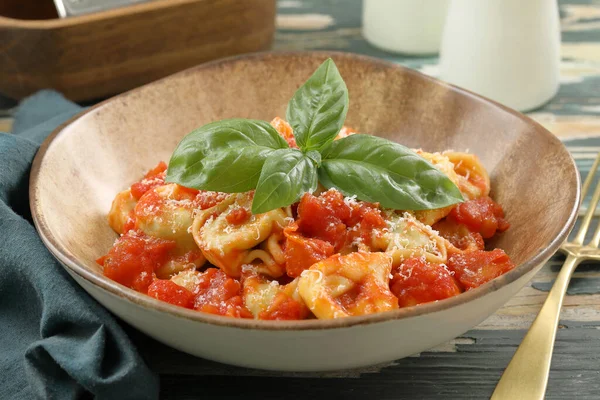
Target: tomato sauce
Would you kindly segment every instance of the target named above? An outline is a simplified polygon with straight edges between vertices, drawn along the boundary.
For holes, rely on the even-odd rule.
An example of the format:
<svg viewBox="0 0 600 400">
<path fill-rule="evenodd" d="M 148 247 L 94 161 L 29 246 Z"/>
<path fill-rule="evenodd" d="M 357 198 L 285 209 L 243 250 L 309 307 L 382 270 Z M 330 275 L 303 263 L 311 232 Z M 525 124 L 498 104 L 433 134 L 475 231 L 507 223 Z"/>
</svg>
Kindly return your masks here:
<svg viewBox="0 0 600 400">
<path fill-rule="evenodd" d="M 182 307 L 192 309 L 194 305 L 195 295 L 187 289 L 169 280 L 156 279 L 148 288 L 148 295 L 162 301 Z"/>
<path fill-rule="evenodd" d="M 246 209 L 242 207 L 238 207 L 230 211 L 226 217 L 226 219 L 229 224 L 236 225 L 240 225 L 244 223 L 250 219 L 251 215 Z"/>
<path fill-rule="evenodd" d="M 390 289 L 397 298 L 399 307 L 407 307 L 430 302 L 447 298 L 460 294 L 462 291 L 449 271 L 440 264 L 429 263 L 420 258 L 411 258 L 406 260 L 398 267 L 392 271 L 392 278 L 390 282 Z"/>
<path fill-rule="evenodd" d="M 480 233 L 470 231 L 466 225 L 457 223 L 455 220 L 449 219 L 444 219 L 431 226 L 434 230 L 438 231 L 439 234 L 450 242 L 454 246 L 459 249 L 464 251 L 483 250 L 485 245 L 483 238 Z"/>
<path fill-rule="evenodd" d="M 328 191 L 317 197 L 307 193 L 303 196 L 298 207 L 298 232 L 304 236 L 317 239 L 328 242 L 334 247 L 334 251 L 338 251 L 346 241 L 347 228 L 343 221 L 349 219 L 351 214 L 350 207 L 344 203 L 344 198 L 342 194 L 336 191 Z"/>
<path fill-rule="evenodd" d="M 352 247 L 358 238 L 365 243 L 369 243 L 371 235 L 374 229 L 386 227 L 386 223 L 376 205 L 363 202 L 349 201 L 339 192 L 334 190 L 329 190 L 317 196 L 308 193 L 303 196 L 298 206 L 297 213 L 298 217 L 297 222 L 287 227 L 284 231 L 286 239 L 285 249 L 286 263 L 286 269 L 288 276 L 295 277 L 300 275 L 302 271 L 308 268 L 313 264 L 326 258 L 333 254 Z"/>
<path fill-rule="evenodd" d="M 275 297 L 267 310 L 259 313 L 258 318 L 265 320 L 298 320 L 306 318 L 308 311 L 307 307 L 295 300 L 287 294 L 280 291 Z"/>
<path fill-rule="evenodd" d="M 358 300 L 366 294 L 368 297 L 372 297 L 369 289 L 364 286 L 372 286 L 366 281 L 361 281 L 348 290 L 338 297 L 338 301 L 345 311 L 346 312 L 350 313 L 354 307 L 356 307 Z M 376 295 L 377 290 L 371 292 Z"/>
<path fill-rule="evenodd" d="M 513 269 L 515 266 L 506 253 L 500 249 L 495 249 L 491 251 L 476 250 L 471 252 L 459 253 L 451 255 L 448 260 L 447 265 L 450 270 L 454 272 L 454 276 L 463 288 L 467 290 L 475 288 Z"/>
<path fill-rule="evenodd" d="M 159 268 L 167 261 L 176 245 L 174 241 L 155 238 L 144 235 L 143 233 L 132 230 L 118 239 L 115 244 L 109 251 L 107 255 L 98 259 L 97 262 L 104 267 L 104 275 L 115 281 L 142 293 L 146 293 L 149 285 L 153 282 L 155 271 Z"/>
<path fill-rule="evenodd" d="M 351 221 L 349 227 L 350 227 L 349 236 L 347 239 L 347 244 L 353 243 L 356 238 L 360 238 L 361 242 L 365 244 L 370 243 L 373 232 L 376 229 L 381 229 L 387 226 L 379 210 L 373 206 L 367 203 L 361 203 L 361 205 L 353 210 L 353 219 L 359 221 L 353 225 Z"/>
<path fill-rule="evenodd" d="M 143 179 L 131 185 L 130 189 L 133 197 L 137 200 L 141 198 L 143 194 L 152 189 L 158 186 L 164 185 L 165 181 L 167 166 L 165 162 L 161 161 L 155 168 L 147 172 Z"/>
<path fill-rule="evenodd" d="M 204 273 L 200 275 L 198 284 L 194 292 L 196 295 L 194 309 L 213 314 L 223 315 L 240 318 L 252 318 L 251 312 L 244 306 L 241 294 L 241 284 L 238 280 L 228 277 L 225 273 L 218 269 L 214 268 L 208 268 Z"/>
<path fill-rule="evenodd" d="M 359 280 L 352 279 L 351 276 L 339 274 L 353 281 L 354 285 L 336 298 L 337 302 L 348 315 L 364 315 L 372 313 L 382 309 L 390 310 L 398 308 L 396 298 L 386 285 L 382 285 L 382 282 L 373 275 L 367 275 Z"/>
<path fill-rule="evenodd" d="M 465 225 L 473 232 L 480 233 L 483 239 L 491 238 L 497 232 L 502 232 L 508 229 L 510 225 L 504 218 L 504 212 L 501 206 L 495 202 L 489 197 L 483 197 L 477 199 L 464 202 L 457 205 L 450 213 L 448 218 Z"/>
<path fill-rule="evenodd" d="M 386 227 L 386 223 L 376 205 L 363 202 L 347 201 L 341 193 L 335 190 L 329 190 L 317 197 L 306 193 L 301 200 L 298 209 L 298 222 L 299 232 L 305 236 L 319 239 L 331 243 L 334 247 L 335 252 L 340 251 L 343 246 L 351 243 L 357 236 L 368 240 L 373 229 Z"/>
<path fill-rule="evenodd" d="M 162 213 L 167 199 L 161 196 L 157 191 L 151 189 L 146 192 L 139 198 L 137 203 L 134 209 L 134 218 L 137 225 L 137 219 L 145 219 L 148 217 L 156 216 Z"/>
<path fill-rule="evenodd" d="M 286 238 L 285 249 L 284 253 L 286 262 L 286 272 L 289 277 L 298 277 L 306 269 L 317 262 L 322 260 L 330 256 L 334 253 L 334 248 L 332 244 L 323 240 L 312 238 L 307 238 L 297 233 L 298 225 L 295 222 L 284 229 L 284 235 Z"/>
</svg>

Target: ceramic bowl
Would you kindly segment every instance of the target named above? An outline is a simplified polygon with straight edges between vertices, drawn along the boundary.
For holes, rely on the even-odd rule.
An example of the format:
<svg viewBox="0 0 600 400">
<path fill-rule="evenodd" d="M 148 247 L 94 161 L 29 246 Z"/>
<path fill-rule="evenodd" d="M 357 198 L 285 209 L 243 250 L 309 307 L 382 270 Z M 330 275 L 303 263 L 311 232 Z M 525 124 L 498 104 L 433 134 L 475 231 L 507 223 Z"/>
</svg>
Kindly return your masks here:
<svg viewBox="0 0 600 400">
<path fill-rule="evenodd" d="M 265 53 L 227 59 L 201 65 L 100 103 L 59 127 L 44 143 L 35 160 L 31 174 L 30 201 L 35 224 L 46 246 L 85 290 L 116 315 L 152 337 L 175 348 L 200 357 L 241 366 L 275 370 L 314 371 L 350 368 L 385 362 L 418 353 L 460 335 L 484 320 L 526 285 L 567 236 L 574 223 L 580 201 L 579 176 L 570 154 L 556 137 L 529 118 L 486 99 L 405 68 L 387 62 L 351 54 L 314 52 L 310 53 Z M 479 156 L 491 175 L 493 197 L 503 205 L 511 228 L 490 244 L 504 249 L 518 266 L 514 270 L 478 288 L 445 300 L 378 314 L 334 320 L 312 320 L 287 322 L 231 319 L 172 306 L 136 292 L 106 278 L 94 260 L 107 252 L 117 236 L 108 226 L 106 216 L 115 194 L 129 186 L 160 160 L 167 160 L 179 140 L 194 128 L 215 120 L 236 117 L 270 120 L 276 116 L 284 116 L 287 100 L 328 56 L 332 56 L 349 88 L 350 102 L 347 123 L 361 132 L 379 135 L 412 147 L 432 151 L 468 149 Z"/>
</svg>

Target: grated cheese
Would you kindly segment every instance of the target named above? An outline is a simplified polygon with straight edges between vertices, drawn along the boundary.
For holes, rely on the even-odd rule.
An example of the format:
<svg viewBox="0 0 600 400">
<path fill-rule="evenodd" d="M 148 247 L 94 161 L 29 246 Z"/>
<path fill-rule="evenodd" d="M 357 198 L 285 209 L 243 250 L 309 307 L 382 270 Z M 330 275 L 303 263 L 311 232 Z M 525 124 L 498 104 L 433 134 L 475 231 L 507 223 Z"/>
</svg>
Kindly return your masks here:
<svg viewBox="0 0 600 400">
<path fill-rule="evenodd" d="M 244 273 L 252 273 L 256 272 L 257 268 L 258 267 L 252 264 L 242 264 L 241 267 L 241 271 Z"/>
<path fill-rule="evenodd" d="M 253 239 L 258 240 L 260 239 L 260 231 L 258 226 L 254 226 L 254 227 L 256 231 L 256 237 Z"/>
<path fill-rule="evenodd" d="M 352 195 L 354 196 L 350 196 L 344 197 L 344 203 L 349 207 L 357 206 L 358 204 L 357 199 L 357 195 Z"/>
</svg>

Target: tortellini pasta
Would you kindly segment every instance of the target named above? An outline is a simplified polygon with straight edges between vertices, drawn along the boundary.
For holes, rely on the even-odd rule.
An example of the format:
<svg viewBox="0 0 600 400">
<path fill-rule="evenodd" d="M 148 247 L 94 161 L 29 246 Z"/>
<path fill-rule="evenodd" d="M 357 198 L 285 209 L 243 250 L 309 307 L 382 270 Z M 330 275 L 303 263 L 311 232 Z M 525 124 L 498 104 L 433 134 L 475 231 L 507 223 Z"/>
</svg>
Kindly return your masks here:
<svg viewBox="0 0 600 400">
<path fill-rule="evenodd" d="M 477 156 L 473 154 L 456 152 L 445 152 L 445 154 L 454 165 L 454 169 L 458 177 L 458 182 L 455 182 L 463 195 L 468 200 L 472 200 L 481 197 L 489 195 L 490 189 L 490 180 L 489 175 Z"/>
<path fill-rule="evenodd" d="M 175 241 L 176 247 L 172 257 L 155 272 L 159 278 L 167 278 L 176 273 L 183 270 L 202 266 L 206 260 L 204 256 L 195 243 L 190 230 L 193 220 L 194 200 L 196 193 L 176 184 L 166 184 L 147 191 L 139 200 L 134 209 L 134 215 L 137 229 L 150 236 Z"/>
<path fill-rule="evenodd" d="M 431 227 L 420 222 L 411 214 L 407 212 L 401 214 L 394 212 L 389 214 L 387 219 L 388 227 L 384 229 L 382 233 L 374 237 L 372 245 L 375 249 L 388 252 L 392 255 L 395 266 L 406 259 L 414 257 L 425 257 L 429 262 L 444 263 L 447 258 L 447 241 L 440 236 Z"/>
<path fill-rule="evenodd" d="M 244 303 L 255 318 L 268 319 L 274 319 L 277 315 L 279 309 L 283 308 L 289 313 L 291 307 L 295 307 L 295 314 L 290 315 L 296 319 L 303 319 L 309 312 L 298 290 L 298 278 L 285 285 L 281 285 L 276 280 L 269 281 L 258 275 L 254 275 L 245 279 L 243 289 Z M 292 301 L 293 305 L 288 304 Z"/>
<path fill-rule="evenodd" d="M 116 232 L 123 235 L 125 226 L 132 217 L 133 211 L 138 201 L 132 196 L 130 188 L 118 193 L 111 204 L 111 208 L 108 214 L 108 222 L 111 228 Z"/>
<path fill-rule="evenodd" d="M 431 153 L 425 152 L 419 149 L 415 152 L 429 161 L 448 177 L 459 189 L 466 200 L 470 200 L 489 195 L 490 187 L 490 181 L 488 173 L 479 160 L 477 156 L 468 153 L 460 152 L 447 151 L 443 153 Z M 421 210 L 413 212 L 417 219 L 427 225 L 432 225 L 439 221 L 448 215 L 454 206 L 444 207 L 444 208 L 429 210 Z"/>
<path fill-rule="evenodd" d="M 459 178 L 454 169 L 454 165 L 447 156 L 440 153 L 431 153 L 425 152 L 419 149 L 415 152 L 429 161 L 442 172 L 447 175 L 450 180 L 458 186 Z M 444 208 L 429 210 L 423 210 L 415 211 L 414 214 L 418 220 L 427 225 L 431 225 L 435 223 L 448 215 L 454 206 L 444 207 Z"/>
<path fill-rule="evenodd" d="M 301 274 L 298 284 L 298 288 L 300 295 L 312 313 L 320 319 L 329 319 L 360 315 L 392 310 L 398 308 L 397 298 L 392 294 L 389 288 L 389 278 L 392 266 L 392 255 L 382 252 L 363 252 L 359 251 L 345 255 L 337 254 L 315 264 Z"/>
<path fill-rule="evenodd" d="M 192 214 L 194 209 L 193 202 L 195 194 L 176 184 L 166 184 L 150 190 L 143 195 L 138 202 L 134 210 L 137 228 L 149 236 L 172 240 L 176 241 L 178 247 L 184 252 L 196 248 L 193 238 L 190 232 L 188 231 L 192 224 L 193 220 Z"/>
<path fill-rule="evenodd" d="M 277 277 L 283 273 L 282 269 L 276 267 L 277 263 L 266 251 L 259 249 L 251 250 L 260 243 L 266 240 L 272 233 L 281 231 L 288 223 L 288 217 L 284 209 L 276 209 L 263 214 L 254 215 L 250 214 L 252 196 L 248 193 L 232 195 L 219 204 L 211 208 L 201 211 L 196 215 L 192 229 L 195 241 L 207 259 L 232 277 L 239 277 L 241 273 L 241 265 L 249 264 L 256 260 L 261 264 L 261 272 Z M 231 224 L 227 219 L 229 214 L 239 208 L 246 210 L 249 215 L 248 219 L 239 224 Z"/>
</svg>

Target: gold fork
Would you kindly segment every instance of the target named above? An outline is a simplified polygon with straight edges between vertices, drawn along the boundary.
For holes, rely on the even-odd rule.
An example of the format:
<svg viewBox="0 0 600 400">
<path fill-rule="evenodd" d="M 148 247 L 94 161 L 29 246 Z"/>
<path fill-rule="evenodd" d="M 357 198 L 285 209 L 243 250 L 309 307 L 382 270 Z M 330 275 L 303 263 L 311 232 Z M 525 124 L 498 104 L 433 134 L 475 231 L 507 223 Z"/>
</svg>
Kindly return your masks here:
<svg viewBox="0 0 600 400">
<path fill-rule="evenodd" d="M 590 242 L 584 246 L 583 242 L 592 220 L 600 197 L 600 184 L 598 184 L 576 235 L 572 241 L 566 242 L 561 246 L 561 250 L 567 255 L 565 262 L 541 310 L 518 348 L 500 380 L 491 398 L 493 400 L 510 400 L 521 399 L 532 400 L 543 399 L 546 390 L 552 355 L 561 308 L 566 291 L 573 272 L 580 263 L 585 260 L 595 260 L 600 261 L 600 223 Z M 582 199 L 587 195 L 600 161 L 600 152 L 585 180 L 582 191 Z"/>
</svg>

